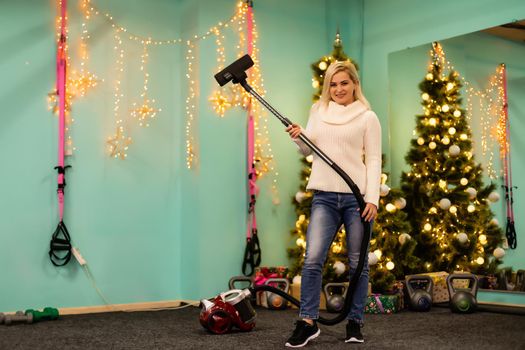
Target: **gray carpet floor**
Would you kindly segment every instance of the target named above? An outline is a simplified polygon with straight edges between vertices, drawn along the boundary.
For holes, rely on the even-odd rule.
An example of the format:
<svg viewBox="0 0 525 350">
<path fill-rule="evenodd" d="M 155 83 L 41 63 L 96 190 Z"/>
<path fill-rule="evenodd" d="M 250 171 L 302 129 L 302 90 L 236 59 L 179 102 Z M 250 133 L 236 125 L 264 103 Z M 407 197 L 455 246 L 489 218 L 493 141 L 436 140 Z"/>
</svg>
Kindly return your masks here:
<svg viewBox="0 0 525 350">
<path fill-rule="evenodd" d="M 258 308 L 256 328 L 250 332 L 234 332 L 224 335 L 213 335 L 204 330 L 198 322 L 200 308 L 191 307 L 178 310 L 109 313 L 63 316 L 58 320 L 30 324 L 0 325 L 0 349 L 175 349 L 285 349 L 284 344 L 293 328 L 293 323 L 297 316 L 297 310 L 274 311 Z M 390 315 L 366 315 L 363 331 L 365 344 L 344 344 L 345 323 L 334 326 L 321 326 L 321 335 L 307 345 L 305 349 L 461 349 L 525 349 L 525 316 L 487 312 L 480 312 L 469 315 L 452 314 L 447 308 L 436 307 L 426 314 L 406 311 Z"/>
</svg>

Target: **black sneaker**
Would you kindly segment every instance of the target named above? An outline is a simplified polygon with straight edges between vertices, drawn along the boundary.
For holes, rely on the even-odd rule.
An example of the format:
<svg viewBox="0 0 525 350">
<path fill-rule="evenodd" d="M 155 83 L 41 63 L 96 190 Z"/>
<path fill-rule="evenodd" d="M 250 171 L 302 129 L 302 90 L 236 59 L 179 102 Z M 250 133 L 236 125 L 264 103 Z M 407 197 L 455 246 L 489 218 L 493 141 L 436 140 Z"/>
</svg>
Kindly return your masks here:
<svg viewBox="0 0 525 350">
<path fill-rule="evenodd" d="M 360 324 L 353 321 L 348 321 L 348 323 L 346 327 L 346 337 L 345 342 L 348 343 L 363 343 L 364 341 L 363 335 L 361 333 L 361 329 L 360 331 L 361 326 Z"/>
<path fill-rule="evenodd" d="M 306 345 L 309 341 L 315 338 L 320 335 L 320 331 L 315 320 L 313 325 L 311 325 L 306 322 L 302 320 L 296 321 L 296 327 L 292 334 L 284 346 L 295 348 L 302 347 Z"/>
</svg>

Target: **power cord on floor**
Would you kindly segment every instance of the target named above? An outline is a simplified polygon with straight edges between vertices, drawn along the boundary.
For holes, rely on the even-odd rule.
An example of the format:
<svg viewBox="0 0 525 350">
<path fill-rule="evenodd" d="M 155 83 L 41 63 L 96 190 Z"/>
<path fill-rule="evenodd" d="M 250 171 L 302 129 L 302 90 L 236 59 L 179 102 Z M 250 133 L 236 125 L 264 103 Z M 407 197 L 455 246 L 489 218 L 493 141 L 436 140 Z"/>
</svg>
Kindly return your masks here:
<svg viewBox="0 0 525 350">
<path fill-rule="evenodd" d="M 78 262 L 97 293 L 108 307 L 113 311 L 118 312 L 126 312 L 149 311 L 176 310 L 186 308 L 192 306 L 198 307 L 200 305 L 200 301 L 180 302 L 185 305 L 169 307 L 171 306 L 163 307 L 140 308 L 134 309 L 124 309 L 116 307 L 115 304 L 110 303 L 109 301 L 98 287 L 96 283 L 95 279 L 89 268 L 86 261 L 82 256 L 77 247 L 72 247 L 72 253 Z"/>
</svg>

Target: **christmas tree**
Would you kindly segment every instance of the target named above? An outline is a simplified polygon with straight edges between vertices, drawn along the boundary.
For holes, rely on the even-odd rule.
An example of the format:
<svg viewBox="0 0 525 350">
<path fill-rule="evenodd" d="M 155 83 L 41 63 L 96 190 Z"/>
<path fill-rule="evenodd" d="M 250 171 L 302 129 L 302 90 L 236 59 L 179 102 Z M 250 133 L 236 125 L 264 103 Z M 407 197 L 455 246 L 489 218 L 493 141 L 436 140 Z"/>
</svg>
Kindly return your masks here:
<svg viewBox="0 0 525 350">
<path fill-rule="evenodd" d="M 380 198 L 377 218 L 374 222 L 373 228 L 373 232 L 370 244 L 369 262 L 370 268 L 369 274 L 374 292 L 381 293 L 390 289 L 393 282 L 396 280 L 404 279 L 404 276 L 411 273 L 416 270 L 420 264 L 420 260 L 413 254 L 416 246 L 416 242 L 410 235 L 410 225 L 407 218 L 407 214 L 404 210 L 406 205 L 406 201 L 401 190 L 397 189 L 392 189 L 387 185 L 388 177 L 388 173 L 383 173 L 381 177 Z"/>
<path fill-rule="evenodd" d="M 411 141 L 411 148 L 405 158 L 410 167 L 410 171 L 402 173 L 401 181 L 403 190 L 407 203 L 407 210 L 412 228 L 412 236 L 417 242 L 415 253 L 422 261 L 421 271 L 470 271 L 474 273 L 494 272 L 499 260 L 491 255 L 499 255 L 496 248 L 502 243 L 502 233 L 495 220 L 489 206 L 490 201 L 498 200 L 499 196 L 494 190 L 494 184 L 483 186 L 481 165 L 475 163 L 472 151 L 471 131 L 461 105 L 460 91 L 461 85 L 458 73 L 449 68 L 443 51 L 439 43 L 434 43 L 431 52 L 432 57 L 426 76 L 419 85 L 424 114 L 416 116 L 415 138 Z"/>
<path fill-rule="evenodd" d="M 395 279 L 403 278 L 408 268 L 412 268 L 417 260 L 412 253 L 416 244 L 409 236 L 410 229 L 405 214 L 402 210 L 406 202 L 401 195 L 401 191 L 391 190 L 386 186 L 387 174 L 382 175 L 382 197 L 379 204 L 378 215 L 373 227 L 371 247 L 375 253 L 370 253 L 369 260 L 371 265 L 370 272 L 370 277 L 374 290 L 381 291 L 387 290 Z M 287 250 L 292 262 L 289 273 L 292 277 L 300 274 L 304 259 L 306 244 L 306 233 L 309 221 L 312 195 L 306 188 L 311 171 L 312 156 L 302 158 L 301 182 L 299 190 L 292 200 L 295 207 L 297 218 L 295 226 L 291 232 L 296 239 L 296 246 Z M 346 232 L 342 226 L 332 243 L 323 272 L 323 283 L 348 281 L 347 267 L 348 263 L 346 244 Z M 314 101 L 319 99 L 322 89 L 324 78 L 324 73 L 329 65 L 335 61 L 349 60 L 357 67 L 356 63 L 344 53 L 339 33 L 337 33 L 331 55 L 323 57 L 311 65 L 314 75 L 312 86 L 318 91 L 314 94 Z"/>
</svg>

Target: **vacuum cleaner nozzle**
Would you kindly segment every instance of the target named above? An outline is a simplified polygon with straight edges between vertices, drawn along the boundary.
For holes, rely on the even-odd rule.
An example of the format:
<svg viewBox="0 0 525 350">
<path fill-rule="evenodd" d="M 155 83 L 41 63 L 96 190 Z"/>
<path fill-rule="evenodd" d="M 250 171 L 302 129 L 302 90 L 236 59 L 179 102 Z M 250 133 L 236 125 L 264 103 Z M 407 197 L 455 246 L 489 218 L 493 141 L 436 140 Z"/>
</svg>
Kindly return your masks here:
<svg viewBox="0 0 525 350">
<path fill-rule="evenodd" d="M 238 83 L 247 78 L 245 71 L 254 65 L 254 63 L 250 56 L 246 54 L 232 63 L 214 76 L 219 85 L 223 86 L 229 82 L 229 81 L 233 80 L 233 83 Z"/>
</svg>

